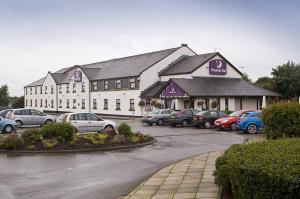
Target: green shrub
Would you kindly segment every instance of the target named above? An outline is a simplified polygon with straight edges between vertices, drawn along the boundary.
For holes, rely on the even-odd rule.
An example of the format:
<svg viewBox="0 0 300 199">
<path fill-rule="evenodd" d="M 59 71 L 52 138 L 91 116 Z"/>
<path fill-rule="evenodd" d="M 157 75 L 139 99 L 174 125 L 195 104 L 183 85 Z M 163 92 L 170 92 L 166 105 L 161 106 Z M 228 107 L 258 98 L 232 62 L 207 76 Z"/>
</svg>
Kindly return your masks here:
<svg viewBox="0 0 300 199">
<path fill-rule="evenodd" d="M 218 184 L 223 186 L 224 190 L 228 192 L 232 192 L 235 199 L 263 199 L 280 199 L 284 198 L 286 199 L 299 198 L 300 194 L 300 143 L 300 139 L 290 138 L 291 139 L 273 140 L 258 142 L 242 145 L 235 145 L 231 147 L 222 156 L 217 159 L 216 163 L 215 180 Z"/>
<path fill-rule="evenodd" d="M 105 141 L 108 137 L 108 135 L 100 133 L 101 134 L 90 133 L 85 134 L 83 135 L 83 139 L 88 141 L 93 144 L 98 145 L 104 144 Z"/>
<path fill-rule="evenodd" d="M 42 142 L 43 148 L 48 149 L 50 149 L 56 146 L 58 143 L 57 139 L 53 138 L 52 139 L 48 139 L 42 140 Z"/>
<path fill-rule="evenodd" d="M 118 126 L 118 131 L 120 135 L 125 135 L 123 136 L 128 137 L 132 135 L 131 127 L 127 124 L 125 123 L 123 123 Z"/>
<path fill-rule="evenodd" d="M 27 148 L 27 150 L 35 150 L 36 149 L 35 145 L 29 145 Z"/>
<path fill-rule="evenodd" d="M 266 135 L 268 139 L 275 139 L 280 138 L 300 136 L 300 104 L 296 102 L 278 102 L 280 103 L 275 103 L 262 110 L 262 119 L 264 123 L 264 132 Z"/>
<path fill-rule="evenodd" d="M 45 139 L 49 139 L 56 138 L 59 142 L 63 142 L 70 141 L 73 137 L 76 131 L 75 127 L 68 123 L 49 123 L 45 125 L 41 128 L 41 130 L 42 134 Z"/>
<path fill-rule="evenodd" d="M 134 144 L 135 143 L 139 142 L 139 141 L 143 138 L 137 135 L 132 135 L 128 137 L 128 140 L 129 142 Z"/>
<path fill-rule="evenodd" d="M 26 144 L 33 144 L 37 142 L 38 141 L 42 140 L 43 138 L 42 132 L 38 129 L 30 129 L 25 131 L 24 131 L 22 135 L 21 136 L 21 137 Z"/>
<path fill-rule="evenodd" d="M 10 134 L 4 138 L 3 141 L 3 147 L 7 149 L 16 149 L 23 145 L 22 139 L 21 139 L 19 135 L 15 134 Z"/>
</svg>

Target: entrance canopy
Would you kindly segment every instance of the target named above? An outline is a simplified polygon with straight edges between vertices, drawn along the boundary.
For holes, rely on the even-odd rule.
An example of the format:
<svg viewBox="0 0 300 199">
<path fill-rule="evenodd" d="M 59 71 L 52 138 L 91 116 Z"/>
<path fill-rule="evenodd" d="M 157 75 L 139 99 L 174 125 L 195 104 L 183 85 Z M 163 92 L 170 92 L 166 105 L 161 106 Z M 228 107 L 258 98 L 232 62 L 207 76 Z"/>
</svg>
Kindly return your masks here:
<svg viewBox="0 0 300 199">
<path fill-rule="evenodd" d="M 251 97 L 274 96 L 272 97 L 280 96 L 280 94 L 261 88 L 255 86 L 249 83 L 244 80 L 237 78 L 226 78 L 204 77 L 194 77 L 193 79 L 175 78 L 170 80 L 166 82 L 158 82 L 151 87 L 142 92 L 141 97 L 144 98 L 172 98 L 195 97 Z"/>
</svg>

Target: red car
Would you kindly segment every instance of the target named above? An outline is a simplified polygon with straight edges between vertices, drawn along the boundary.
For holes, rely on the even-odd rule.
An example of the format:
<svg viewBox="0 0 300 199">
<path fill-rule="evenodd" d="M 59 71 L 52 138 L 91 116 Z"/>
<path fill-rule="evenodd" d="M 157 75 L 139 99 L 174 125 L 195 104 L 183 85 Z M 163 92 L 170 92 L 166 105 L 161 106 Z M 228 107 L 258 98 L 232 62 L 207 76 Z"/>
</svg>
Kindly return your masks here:
<svg viewBox="0 0 300 199">
<path fill-rule="evenodd" d="M 248 112 L 252 112 L 252 110 L 239 110 L 241 111 L 236 111 L 228 115 L 228 117 L 218 118 L 220 119 L 215 120 L 214 125 L 220 129 L 229 129 L 233 131 L 237 130 L 237 122 L 240 116 Z"/>
</svg>

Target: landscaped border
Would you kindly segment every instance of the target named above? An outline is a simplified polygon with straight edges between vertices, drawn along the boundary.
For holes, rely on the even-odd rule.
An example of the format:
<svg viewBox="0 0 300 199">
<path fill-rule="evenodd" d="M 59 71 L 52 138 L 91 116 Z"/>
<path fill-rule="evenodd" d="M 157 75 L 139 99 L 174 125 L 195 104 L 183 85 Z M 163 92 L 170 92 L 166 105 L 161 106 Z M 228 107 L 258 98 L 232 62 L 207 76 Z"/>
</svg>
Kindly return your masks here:
<svg viewBox="0 0 300 199">
<path fill-rule="evenodd" d="M 0 153 L 13 154 L 55 154 L 74 153 L 78 153 L 93 152 L 110 151 L 114 151 L 118 150 L 136 148 L 141 147 L 153 144 L 158 140 L 154 138 L 147 142 L 135 144 L 130 144 L 122 146 L 118 146 L 101 148 L 81 149 L 67 150 L 50 150 L 46 151 L 24 150 L 0 150 Z"/>
</svg>

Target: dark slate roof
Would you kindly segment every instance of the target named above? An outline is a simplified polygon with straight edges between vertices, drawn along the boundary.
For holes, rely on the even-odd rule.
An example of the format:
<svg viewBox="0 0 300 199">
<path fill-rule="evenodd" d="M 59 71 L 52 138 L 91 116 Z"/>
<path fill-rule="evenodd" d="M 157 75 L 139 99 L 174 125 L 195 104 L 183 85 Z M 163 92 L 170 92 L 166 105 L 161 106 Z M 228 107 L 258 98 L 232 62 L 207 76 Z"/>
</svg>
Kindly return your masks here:
<svg viewBox="0 0 300 199">
<path fill-rule="evenodd" d="M 165 85 L 166 85 L 167 81 L 159 81 L 155 83 L 146 89 L 141 93 L 141 97 L 144 98 L 149 98 L 157 96 L 157 95 L 162 89 Z"/>
<path fill-rule="evenodd" d="M 86 74 L 90 80 L 106 79 L 115 78 L 137 76 L 145 70 L 161 60 L 175 51 L 181 47 L 176 47 L 178 48 L 174 48 L 158 51 L 142 54 L 126 57 L 95 63 L 84 65 L 81 67 L 86 73 Z"/>
<path fill-rule="evenodd" d="M 40 79 L 24 87 L 31 87 L 38 86 L 42 86 L 46 78 L 47 77 L 44 77 Z"/>
<path fill-rule="evenodd" d="M 204 64 L 215 56 L 219 54 L 218 52 L 213 52 L 215 53 L 199 54 L 201 55 L 190 56 L 186 57 L 180 61 L 175 63 L 174 65 L 171 65 L 165 70 L 160 73 L 161 76 L 172 75 L 179 74 L 183 74 L 190 73 Z"/>
<path fill-rule="evenodd" d="M 158 88 L 149 88 L 149 91 L 158 91 L 156 92 L 149 92 L 149 94 L 146 90 L 142 97 L 146 96 L 149 97 L 158 97 L 163 90 L 169 83 L 171 80 L 175 83 L 185 91 L 189 96 L 194 97 L 222 97 L 220 96 L 228 97 L 241 97 L 248 96 L 246 97 L 267 96 L 280 96 L 280 94 L 264 89 L 255 86 L 249 83 L 244 80 L 236 78 L 225 78 L 203 77 L 194 77 L 193 79 L 189 79 L 179 78 L 170 79 L 168 83 L 165 83 L 163 87 Z M 156 85 L 152 86 L 156 87 Z"/>
</svg>

